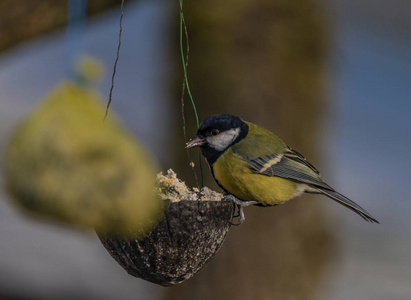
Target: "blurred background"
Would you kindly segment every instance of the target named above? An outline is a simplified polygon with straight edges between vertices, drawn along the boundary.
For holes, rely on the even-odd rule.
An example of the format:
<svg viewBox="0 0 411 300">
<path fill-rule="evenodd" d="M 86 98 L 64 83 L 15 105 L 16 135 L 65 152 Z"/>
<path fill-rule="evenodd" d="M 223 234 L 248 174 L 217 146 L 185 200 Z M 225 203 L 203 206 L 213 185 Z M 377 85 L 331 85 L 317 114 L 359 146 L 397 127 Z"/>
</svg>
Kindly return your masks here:
<svg viewBox="0 0 411 300">
<path fill-rule="evenodd" d="M 0 189 L 0 299 L 320 299 L 411 299 L 411 263 L 411 209 L 408 172 L 411 168 L 408 150 L 411 146 L 411 7 L 410 1 L 342 0 L 325 1 L 313 0 L 282 1 L 278 0 L 210 1 L 185 2 L 185 14 L 190 37 L 190 84 L 201 120 L 214 113 L 232 113 L 270 129 L 317 166 L 328 183 L 357 202 L 378 219 L 381 224 L 369 224 L 348 210 L 324 198 L 310 195 L 278 207 L 246 209 L 247 222 L 232 229 L 220 251 L 207 266 L 193 278 L 176 287 L 164 288 L 130 276 L 112 259 L 93 233 L 83 233 L 61 225 L 41 222 L 28 218 L 14 207 L 4 191 Z M 171 167 L 191 185 L 196 184 L 189 169 L 181 130 L 180 103 L 182 74 L 178 42 L 178 1 L 154 0 L 125 1 L 122 44 L 115 82 L 111 110 L 119 115 L 125 124 L 159 159 L 164 170 Z M 67 1 L 0 1 L 0 145 L 3 149 L 13 126 L 67 75 L 70 39 L 65 32 Z M 117 50 L 120 1 L 89 1 L 87 6 L 88 20 L 79 40 L 80 50 L 104 62 L 106 74 L 99 87 L 101 94 L 108 99 L 112 68 Z M 193 136 L 196 130 L 192 110 L 187 101 L 186 110 L 188 136 Z M 218 190 L 205 166 L 206 184 Z"/>
</svg>

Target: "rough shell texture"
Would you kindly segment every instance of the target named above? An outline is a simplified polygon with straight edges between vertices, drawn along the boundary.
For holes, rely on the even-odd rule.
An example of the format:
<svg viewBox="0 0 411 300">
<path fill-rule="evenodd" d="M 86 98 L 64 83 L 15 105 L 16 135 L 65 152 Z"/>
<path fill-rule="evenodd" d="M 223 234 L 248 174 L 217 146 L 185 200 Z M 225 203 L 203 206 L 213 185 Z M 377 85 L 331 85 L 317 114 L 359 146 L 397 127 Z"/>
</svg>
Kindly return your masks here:
<svg viewBox="0 0 411 300">
<path fill-rule="evenodd" d="M 169 286 L 180 283 L 192 277 L 207 263 L 220 248 L 229 229 L 234 207 L 232 201 L 190 201 L 185 200 L 178 202 L 168 202 L 168 207 L 162 219 L 152 232 L 141 238 L 130 239 L 118 234 L 110 235 L 100 232 L 98 234 L 102 243 L 114 259 L 130 274 L 160 285 Z"/>
</svg>

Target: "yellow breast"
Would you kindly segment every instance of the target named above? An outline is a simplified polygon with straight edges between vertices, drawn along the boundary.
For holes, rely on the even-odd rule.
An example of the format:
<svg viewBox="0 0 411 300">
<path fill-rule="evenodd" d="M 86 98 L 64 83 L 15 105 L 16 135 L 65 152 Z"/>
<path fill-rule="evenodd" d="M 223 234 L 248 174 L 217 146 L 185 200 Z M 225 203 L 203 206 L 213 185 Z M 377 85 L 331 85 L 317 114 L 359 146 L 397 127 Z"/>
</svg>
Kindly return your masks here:
<svg viewBox="0 0 411 300">
<path fill-rule="evenodd" d="M 249 201 L 257 201 L 265 205 L 272 205 L 281 204 L 301 194 L 303 191 L 298 188 L 295 182 L 279 177 L 273 177 L 252 173 L 247 166 L 247 164 L 240 156 L 236 154 L 229 148 L 221 155 L 213 165 L 213 170 L 215 178 L 219 183 L 222 186 L 230 193 L 242 200 Z"/>
</svg>

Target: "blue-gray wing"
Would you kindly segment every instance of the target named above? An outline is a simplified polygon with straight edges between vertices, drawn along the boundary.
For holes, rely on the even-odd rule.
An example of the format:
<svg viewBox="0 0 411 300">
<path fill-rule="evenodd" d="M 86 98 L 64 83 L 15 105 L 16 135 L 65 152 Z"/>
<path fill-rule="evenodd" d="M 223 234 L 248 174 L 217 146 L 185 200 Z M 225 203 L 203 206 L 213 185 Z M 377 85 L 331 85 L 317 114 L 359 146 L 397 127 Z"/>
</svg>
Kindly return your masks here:
<svg viewBox="0 0 411 300">
<path fill-rule="evenodd" d="M 249 168 L 252 172 L 268 176 L 274 176 L 292 180 L 314 186 L 324 188 L 330 190 L 334 189 L 322 181 L 319 171 L 311 164 L 299 153 L 289 147 L 282 153 L 277 153 L 260 157 L 242 157 L 248 164 Z"/>
</svg>

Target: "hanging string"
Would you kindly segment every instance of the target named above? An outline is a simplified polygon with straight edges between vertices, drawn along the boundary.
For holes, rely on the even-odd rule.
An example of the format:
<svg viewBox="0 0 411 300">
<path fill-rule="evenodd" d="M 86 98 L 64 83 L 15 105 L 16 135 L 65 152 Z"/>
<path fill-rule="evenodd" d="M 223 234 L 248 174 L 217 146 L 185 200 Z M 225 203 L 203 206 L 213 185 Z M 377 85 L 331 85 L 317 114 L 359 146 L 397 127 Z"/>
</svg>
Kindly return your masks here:
<svg viewBox="0 0 411 300">
<path fill-rule="evenodd" d="M 67 46 L 66 63 L 66 69 L 69 75 L 72 79 L 80 81 L 81 79 L 77 73 L 75 68 L 76 66 L 76 61 L 80 54 L 82 47 L 82 35 L 84 31 L 87 17 L 86 12 L 87 4 L 87 0 L 69 0 L 68 5 L 66 35 Z"/>
<path fill-rule="evenodd" d="M 183 0 L 179 0 L 180 10 L 180 49 L 183 68 L 184 74 L 182 86 L 181 103 L 181 110 L 183 125 L 183 131 L 185 144 L 187 142 L 186 131 L 186 125 L 184 109 L 185 107 L 184 97 L 186 88 L 189 95 L 194 112 L 196 120 L 197 130 L 199 126 L 199 121 L 197 112 L 196 108 L 191 92 L 188 81 L 187 70 L 188 66 L 189 54 L 189 43 L 188 32 L 184 17 L 183 10 Z M 197 186 L 200 188 L 195 170 L 193 161 L 191 159 L 189 150 L 187 148 L 187 154 L 195 179 Z M 199 153 L 199 164 L 201 175 L 201 187 L 205 186 L 204 185 L 202 162 L 201 157 L 201 153 Z M 184 32 L 186 41 L 186 55 L 184 55 L 183 38 L 183 28 Z"/>
<path fill-rule="evenodd" d="M 124 10 L 124 0 L 122 0 L 121 5 L 121 12 L 119 24 L 119 35 L 117 51 L 116 58 L 114 63 L 112 76 L 111 81 L 111 85 L 109 95 L 109 100 L 107 104 L 105 114 L 103 119 L 104 121 L 107 117 L 109 109 L 112 99 L 112 94 L 114 86 L 114 80 L 116 72 L 117 65 L 119 58 L 120 50 L 121 46 L 122 26 L 122 22 Z"/>
</svg>

